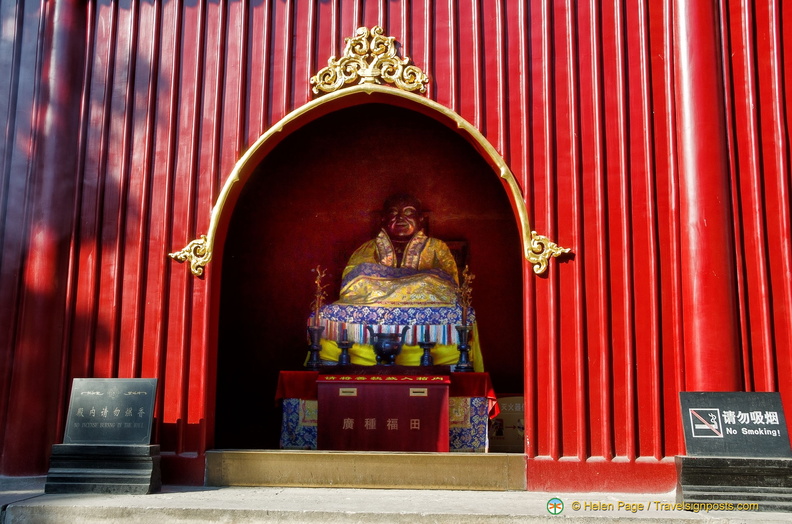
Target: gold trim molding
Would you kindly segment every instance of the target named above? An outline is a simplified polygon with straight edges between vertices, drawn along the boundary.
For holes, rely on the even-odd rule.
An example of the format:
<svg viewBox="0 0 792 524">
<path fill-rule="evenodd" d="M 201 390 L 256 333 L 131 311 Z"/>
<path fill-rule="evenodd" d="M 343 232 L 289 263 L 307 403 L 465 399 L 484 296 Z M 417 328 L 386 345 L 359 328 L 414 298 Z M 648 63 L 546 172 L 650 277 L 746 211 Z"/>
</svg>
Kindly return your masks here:
<svg viewBox="0 0 792 524">
<path fill-rule="evenodd" d="M 227 179 L 212 211 L 208 232 L 178 251 L 168 255 L 178 262 L 189 261 L 192 274 L 198 277 L 203 276 L 205 267 L 212 260 L 215 237 L 225 206 L 234 187 L 240 180 L 241 173 L 250 173 L 261 160 L 258 149 L 292 123 L 324 104 L 336 102 L 344 98 L 365 95 L 377 96 L 386 95 L 403 99 L 441 115 L 455 124 L 461 134 L 466 134 L 479 152 L 487 156 L 498 171 L 511 194 L 518 217 L 524 256 L 527 261 L 532 264 L 534 273 L 541 276 L 547 269 L 550 259 L 571 252 L 569 248 L 560 247 L 555 242 L 531 229 L 524 198 L 513 174 L 502 157 L 482 133 L 454 111 L 432 100 L 405 90 L 380 85 L 375 76 L 368 76 L 361 79 L 359 84 L 341 89 L 337 88 L 355 80 L 335 80 L 334 85 L 339 82 L 338 87 L 294 110 L 265 132 L 240 158 Z M 372 31 L 375 37 L 373 41 L 362 44 L 354 39 L 347 39 L 347 48 L 365 49 L 387 47 L 387 51 L 379 51 L 373 56 L 386 55 L 391 52 L 393 37 L 381 37 L 381 28 L 375 27 Z M 347 71 L 359 71 L 363 68 L 359 64 L 354 66 L 340 66 Z M 359 38 L 368 35 L 368 31 L 363 28 L 357 30 Z M 376 69 L 373 64 L 364 60 L 368 71 Z M 324 68 L 312 79 L 322 77 Z M 380 43 L 377 38 L 384 38 L 387 43 Z M 319 87 L 318 82 L 313 89 L 315 93 Z"/>
<path fill-rule="evenodd" d="M 409 56 L 402 59 L 398 57 L 395 37 L 383 36 L 383 27 L 375 26 L 369 30 L 366 26 L 358 28 L 355 37 L 345 39 L 346 44 L 343 58 L 337 59 L 333 55 L 328 61 L 328 65 L 311 77 L 310 82 L 314 94 L 333 92 L 356 81 L 360 84 L 382 84 L 381 79 L 403 90 L 425 92 L 428 78 L 419 67 L 410 64 Z"/>
</svg>

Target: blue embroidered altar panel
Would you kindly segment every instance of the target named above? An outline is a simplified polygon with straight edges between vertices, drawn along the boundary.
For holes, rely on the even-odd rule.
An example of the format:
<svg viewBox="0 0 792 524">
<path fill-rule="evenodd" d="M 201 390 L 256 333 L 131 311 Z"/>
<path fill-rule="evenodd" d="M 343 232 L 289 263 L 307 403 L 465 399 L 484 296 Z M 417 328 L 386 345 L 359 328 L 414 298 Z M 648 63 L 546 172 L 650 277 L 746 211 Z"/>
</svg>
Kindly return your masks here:
<svg viewBox="0 0 792 524">
<path fill-rule="evenodd" d="M 317 418 L 317 400 L 290 398 L 282 400 L 282 409 L 283 415 L 280 442 L 280 448 L 288 450 L 316 450 L 318 433 Z"/>
</svg>

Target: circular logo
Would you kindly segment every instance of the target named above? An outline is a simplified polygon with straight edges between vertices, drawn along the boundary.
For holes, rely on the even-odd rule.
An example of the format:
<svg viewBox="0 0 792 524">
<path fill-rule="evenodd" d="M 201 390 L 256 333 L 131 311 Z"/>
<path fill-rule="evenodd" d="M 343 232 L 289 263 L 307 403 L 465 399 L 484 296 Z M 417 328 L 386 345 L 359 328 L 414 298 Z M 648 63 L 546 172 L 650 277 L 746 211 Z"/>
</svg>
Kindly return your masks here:
<svg viewBox="0 0 792 524">
<path fill-rule="evenodd" d="M 551 498 L 547 503 L 547 509 L 550 514 L 555 515 L 561 514 L 564 508 L 564 505 L 562 500 L 558 498 Z"/>
</svg>

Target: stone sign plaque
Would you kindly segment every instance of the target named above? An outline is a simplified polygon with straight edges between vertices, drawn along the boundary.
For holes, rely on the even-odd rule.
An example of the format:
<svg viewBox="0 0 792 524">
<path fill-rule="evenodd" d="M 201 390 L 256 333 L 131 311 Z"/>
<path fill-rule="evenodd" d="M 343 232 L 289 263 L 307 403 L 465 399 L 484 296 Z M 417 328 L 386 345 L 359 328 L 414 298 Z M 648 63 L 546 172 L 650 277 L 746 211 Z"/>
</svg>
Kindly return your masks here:
<svg viewBox="0 0 792 524">
<path fill-rule="evenodd" d="M 743 392 L 681 392 L 680 396 L 682 420 L 684 429 L 687 456 L 768 457 L 792 457 L 788 431 L 779 393 Z"/>
<path fill-rule="evenodd" d="M 125 444 L 146 445 L 150 444 L 157 379 L 111 379 L 77 378 L 73 382 L 64 440 L 64 444 Z"/>
</svg>

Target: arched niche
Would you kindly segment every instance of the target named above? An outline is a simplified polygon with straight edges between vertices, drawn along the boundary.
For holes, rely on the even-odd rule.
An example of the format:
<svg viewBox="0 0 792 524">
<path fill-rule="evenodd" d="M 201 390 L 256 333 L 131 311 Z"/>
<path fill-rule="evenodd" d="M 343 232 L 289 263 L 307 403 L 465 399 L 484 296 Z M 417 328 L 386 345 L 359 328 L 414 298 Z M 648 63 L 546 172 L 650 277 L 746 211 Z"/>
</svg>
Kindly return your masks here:
<svg viewBox="0 0 792 524">
<path fill-rule="evenodd" d="M 523 335 L 522 259 L 529 250 L 530 231 L 525 207 L 510 171 L 489 143 L 457 114 L 425 98 L 391 88 L 368 85 L 329 94 L 298 109 L 262 136 L 240 159 L 226 183 L 214 209 L 208 238 L 201 246 L 204 263 L 214 259 L 208 271 L 216 319 L 217 358 L 216 389 L 214 448 L 277 448 L 279 414 L 274 398 L 279 370 L 300 368 L 306 353 L 305 321 L 313 294 L 313 269 L 318 265 L 328 269 L 329 300 L 336 298 L 341 270 L 351 252 L 376 232 L 380 206 L 388 194 L 407 191 L 417 195 L 430 211 L 430 234 L 448 240 L 462 240 L 468 243 L 470 269 L 476 276 L 473 287 L 485 364 L 499 393 L 522 393 Z"/>
</svg>

